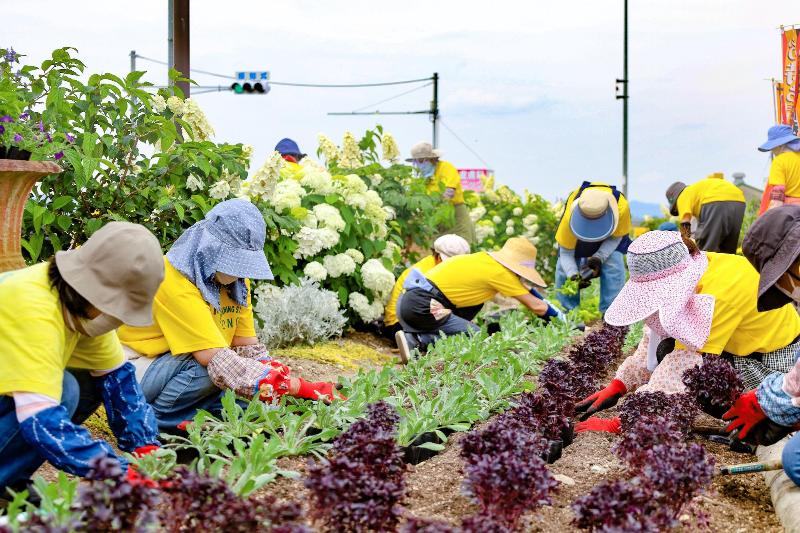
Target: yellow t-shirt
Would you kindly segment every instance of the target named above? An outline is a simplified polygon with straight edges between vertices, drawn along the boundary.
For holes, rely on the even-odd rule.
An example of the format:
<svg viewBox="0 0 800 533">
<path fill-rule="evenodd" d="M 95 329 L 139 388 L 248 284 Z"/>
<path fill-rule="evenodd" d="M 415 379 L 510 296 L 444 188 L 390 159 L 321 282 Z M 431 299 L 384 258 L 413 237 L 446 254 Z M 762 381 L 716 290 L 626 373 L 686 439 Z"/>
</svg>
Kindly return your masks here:
<svg viewBox="0 0 800 533">
<path fill-rule="evenodd" d="M 564 215 L 561 220 L 557 229 L 555 238 L 558 244 L 562 247 L 568 249 L 575 249 L 577 245 L 577 238 L 570 228 L 570 222 L 572 210 L 572 205 L 579 189 L 575 189 L 569 196 L 566 203 Z M 619 221 L 616 230 L 613 232 L 611 237 L 622 237 L 629 234 L 632 228 L 631 217 L 628 202 L 624 195 L 620 195 L 618 203 Z M 591 183 L 590 187 L 596 187 L 611 192 L 610 186 L 602 183 Z"/>
<path fill-rule="evenodd" d="M 403 286 L 404 282 L 413 268 L 417 268 L 423 274 L 427 272 L 436 266 L 435 256 L 431 255 L 420 260 L 411 267 L 404 270 L 395 283 L 388 302 L 385 307 L 384 324 L 387 326 L 391 326 L 399 322 L 396 313 L 396 307 L 398 299 L 403 292 Z"/>
<path fill-rule="evenodd" d="M 95 337 L 89 337 L 73 331 L 66 327 L 62 310 L 62 305 L 56 290 L 50 287 L 47 262 L 25 268 L 0 274 L 0 335 L 0 394 L 7 395 L 14 391 L 38 393 L 57 399 L 61 398 L 64 371 L 66 367 L 93 370 L 107 370 L 120 366 L 125 360 L 121 345 L 114 331 Z"/>
<path fill-rule="evenodd" d="M 773 159 L 770 169 L 768 184 L 773 185 L 785 185 L 785 196 L 800 197 L 800 152 L 794 152 L 790 151 L 781 153 Z"/>
<path fill-rule="evenodd" d="M 246 308 L 232 301 L 224 287 L 220 292 L 220 304 L 221 312 L 217 312 L 213 307 L 204 300 L 199 289 L 187 278 L 172 266 L 165 256 L 165 277 L 156 294 L 154 302 L 154 325 L 146 327 L 136 327 L 122 326 L 119 330 L 119 337 L 123 344 L 148 357 L 152 357 L 169 352 L 175 355 L 213 348 L 229 348 L 234 336 L 249 337 L 256 336 L 249 290 Z M 250 280 L 245 280 L 249 289 Z"/>
<path fill-rule="evenodd" d="M 697 293 L 710 294 L 715 297 L 715 302 L 710 335 L 705 345 L 700 351 L 713 354 L 720 354 L 724 351 L 740 356 L 746 356 L 756 352 L 767 353 L 788 345 L 800 334 L 800 316 L 791 304 L 766 312 L 757 312 L 757 292 L 760 275 L 744 257 L 735 255 L 707 252 L 709 267 L 697 284 Z"/>
<path fill-rule="evenodd" d="M 744 203 L 745 199 L 742 190 L 732 183 L 726 180 L 713 177 L 714 175 L 687 186 L 679 195 L 676 204 L 680 221 L 692 216 L 699 217 L 702 206 L 708 203 L 723 201 L 735 201 Z"/>
<path fill-rule="evenodd" d="M 426 273 L 426 278 L 436 285 L 443 294 L 457 307 L 468 307 L 482 304 L 494 297 L 498 292 L 507 297 L 516 297 L 528 293 L 517 275 L 499 263 L 486 252 L 479 252 L 471 254 L 455 256 L 441 263 Z"/>
<path fill-rule="evenodd" d="M 460 175 L 455 166 L 448 162 L 440 160 L 436 165 L 435 172 L 433 176 L 428 180 L 427 187 L 427 193 L 437 192 L 446 188 L 451 188 L 455 190 L 454 196 L 449 200 L 453 204 L 464 204 L 464 195 Z"/>
</svg>

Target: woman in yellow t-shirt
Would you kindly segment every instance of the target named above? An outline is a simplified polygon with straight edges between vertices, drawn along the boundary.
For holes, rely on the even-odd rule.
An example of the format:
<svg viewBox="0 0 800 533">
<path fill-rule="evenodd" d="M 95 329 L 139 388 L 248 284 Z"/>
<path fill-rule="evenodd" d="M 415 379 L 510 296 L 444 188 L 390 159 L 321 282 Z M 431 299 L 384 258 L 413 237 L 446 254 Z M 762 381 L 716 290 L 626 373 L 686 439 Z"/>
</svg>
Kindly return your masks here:
<svg viewBox="0 0 800 533">
<path fill-rule="evenodd" d="M 471 321 L 485 302 L 493 298 L 497 293 L 516 299 L 539 316 L 548 318 L 558 314 L 554 308 L 532 294 L 530 285 L 542 287 L 547 286 L 535 268 L 536 248 L 526 238 L 510 238 L 499 252 L 480 252 L 451 258 L 435 267 L 424 275 L 412 270 L 403 286 L 407 292 L 401 296 L 397 308 L 402 331 L 397 332 L 396 339 L 403 360 L 407 360 L 414 349 L 423 351 L 443 333 L 448 336 L 478 330 L 477 326 Z"/>
<path fill-rule="evenodd" d="M 788 125 L 776 125 L 768 129 L 768 140 L 758 148 L 759 151 L 771 153 L 772 159 L 767 185 L 763 194 L 759 212 L 759 216 L 769 209 L 785 204 L 800 204 L 800 140 Z"/>
<path fill-rule="evenodd" d="M 448 162 L 440 159 L 440 151 L 433 148 L 431 144 L 426 142 L 421 142 L 411 147 L 411 157 L 407 159 L 427 181 L 427 192 L 433 194 L 441 192 L 443 198 L 453 204 L 455 219 L 455 226 L 448 228 L 441 228 L 443 233 L 450 233 L 459 235 L 470 243 L 475 243 L 475 229 L 464 201 L 464 195 L 460 175 L 455 166 Z"/>
<path fill-rule="evenodd" d="M 0 274 L 0 386 L 0 496 L 9 488 L 18 491 L 25 489 L 28 479 L 46 460 L 59 469 L 77 476 L 88 475 L 93 459 L 107 457 L 117 460 L 131 482 L 136 479 L 135 470 L 104 441 L 94 440 L 82 423 L 103 403 L 119 449 L 138 454 L 148 453 L 159 445 L 154 413 L 147 403 L 135 378 L 133 366 L 126 362 L 119 340 L 113 330 L 121 324 L 144 325 L 151 323 L 153 297 L 163 277 L 160 246 L 155 236 L 142 226 L 124 222 L 111 222 L 94 233 L 90 239 L 77 249 L 59 252 L 48 262 Z"/>
<path fill-rule="evenodd" d="M 266 234 L 265 222 L 258 208 L 246 200 L 228 200 L 212 208 L 203 220 L 190 227 L 173 245 L 164 259 L 165 278 L 154 299 L 154 325 L 146 327 L 124 327 L 118 332 L 129 358 L 133 360 L 146 398 L 153 408 L 161 431 L 172 431 L 194 417 L 199 408 L 216 414 L 220 413 L 222 389 L 230 389 L 240 396 L 271 401 L 285 394 L 311 399 L 333 399 L 335 384 L 322 382 L 313 383 L 291 376 L 289 367 L 272 359 L 256 337 L 251 303 L 249 279 L 273 279 L 263 250 Z"/>
<path fill-rule="evenodd" d="M 584 412 L 583 418 L 613 405 L 628 391 L 661 391 L 669 394 L 684 392 L 683 373 L 702 362 L 701 353 L 724 357 L 732 363 L 747 390 L 755 388 L 769 375 L 786 372 L 792 368 L 800 343 L 800 316 L 790 303 L 766 312 L 759 312 L 757 306 L 759 275 L 745 257 L 700 251 L 694 242 L 683 238 L 676 232 L 651 231 L 636 239 L 628 250 L 629 280 L 606 313 L 605 319 L 610 325 L 623 326 L 644 320 L 646 333 L 635 353 L 623 362 L 609 386 L 578 404 L 577 409 Z M 609 420 L 595 419 L 581 429 L 619 430 L 618 425 Z M 722 412 L 712 406 L 702 406 L 710 414 L 721 417 Z"/>
<path fill-rule="evenodd" d="M 405 270 L 397 279 L 385 308 L 384 323 L 384 336 L 394 339 L 397 332 L 402 329 L 397 318 L 397 303 L 403 291 L 403 285 L 410 272 L 415 269 L 424 274 L 442 262 L 452 257 L 470 253 L 470 247 L 466 240 L 457 235 L 449 234 L 437 238 L 434 242 L 431 255 L 427 256 Z"/>
</svg>

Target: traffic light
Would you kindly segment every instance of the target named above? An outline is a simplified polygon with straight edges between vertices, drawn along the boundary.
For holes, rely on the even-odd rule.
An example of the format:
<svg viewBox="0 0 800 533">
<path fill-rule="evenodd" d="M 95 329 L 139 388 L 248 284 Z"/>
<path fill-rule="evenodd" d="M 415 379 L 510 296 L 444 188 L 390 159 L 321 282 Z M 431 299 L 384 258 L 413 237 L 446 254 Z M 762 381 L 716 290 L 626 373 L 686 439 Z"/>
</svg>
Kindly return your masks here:
<svg viewBox="0 0 800 533">
<path fill-rule="evenodd" d="M 242 83 L 236 82 L 231 85 L 231 90 L 237 94 L 250 93 L 263 94 L 268 92 L 268 86 L 266 87 L 263 83 L 257 82 L 252 84 L 248 82 Z"/>
<path fill-rule="evenodd" d="M 252 71 L 236 72 L 235 78 L 238 80 L 231 85 L 231 90 L 236 94 L 266 94 L 270 89 L 268 82 L 269 78 L 269 72 L 265 71 L 256 72 Z"/>
</svg>

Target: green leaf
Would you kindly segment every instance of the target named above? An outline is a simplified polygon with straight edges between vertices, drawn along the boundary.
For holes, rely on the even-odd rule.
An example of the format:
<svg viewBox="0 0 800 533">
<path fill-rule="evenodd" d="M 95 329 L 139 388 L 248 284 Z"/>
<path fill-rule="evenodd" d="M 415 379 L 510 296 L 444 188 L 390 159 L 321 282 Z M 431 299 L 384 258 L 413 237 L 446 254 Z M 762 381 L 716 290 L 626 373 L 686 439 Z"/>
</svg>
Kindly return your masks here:
<svg viewBox="0 0 800 533">
<path fill-rule="evenodd" d="M 434 451 L 441 451 L 445 449 L 445 445 L 431 442 L 427 442 L 425 443 L 415 447 Z"/>
<path fill-rule="evenodd" d="M 56 220 L 57 225 L 64 231 L 66 231 L 70 226 L 72 221 L 71 217 L 64 215 L 59 215 Z"/>
<path fill-rule="evenodd" d="M 185 211 L 184 207 L 180 204 L 176 203 L 174 207 L 177 213 L 179 220 L 183 221 L 185 217 Z"/>
<path fill-rule="evenodd" d="M 60 209 L 71 202 L 74 198 L 71 196 L 59 196 L 53 200 L 51 208 L 54 210 Z"/>
</svg>

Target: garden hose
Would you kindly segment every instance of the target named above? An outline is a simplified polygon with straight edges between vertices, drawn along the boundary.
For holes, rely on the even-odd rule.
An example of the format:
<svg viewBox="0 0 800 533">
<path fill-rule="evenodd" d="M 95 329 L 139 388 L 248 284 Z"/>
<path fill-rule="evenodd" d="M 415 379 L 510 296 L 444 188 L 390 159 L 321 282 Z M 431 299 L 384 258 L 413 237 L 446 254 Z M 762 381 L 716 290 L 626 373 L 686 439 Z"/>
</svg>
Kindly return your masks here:
<svg viewBox="0 0 800 533">
<path fill-rule="evenodd" d="M 778 470 L 783 469 L 782 460 L 773 460 L 771 461 L 757 462 L 733 465 L 721 466 L 715 475 L 734 475 L 754 473 Z"/>
</svg>

